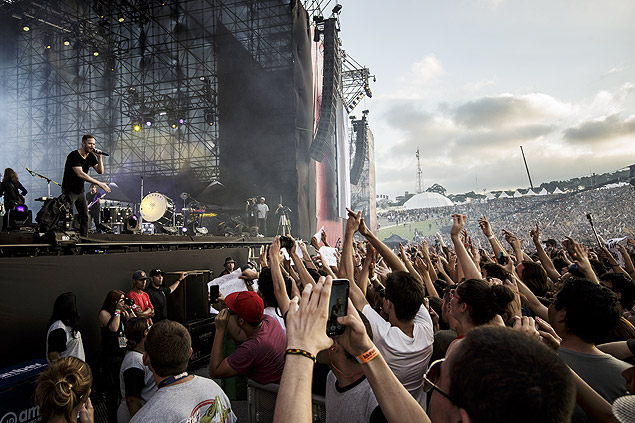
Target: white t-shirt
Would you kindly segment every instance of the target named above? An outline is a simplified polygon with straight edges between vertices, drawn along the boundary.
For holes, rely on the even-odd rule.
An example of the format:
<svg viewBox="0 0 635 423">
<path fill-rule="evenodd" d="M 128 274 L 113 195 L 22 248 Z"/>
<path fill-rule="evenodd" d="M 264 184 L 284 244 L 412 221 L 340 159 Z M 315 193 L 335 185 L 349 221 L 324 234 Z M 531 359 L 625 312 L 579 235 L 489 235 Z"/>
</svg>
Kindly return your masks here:
<svg viewBox="0 0 635 423">
<path fill-rule="evenodd" d="M 404 333 L 397 327 L 392 325 L 381 317 L 370 305 L 366 305 L 361 312 L 368 318 L 373 332 L 373 341 L 376 346 L 397 378 L 425 410 L 426 406 L 426 396 L 423 390 L 423 377 L 428 367 L 429 361 L 432 354 L 434 340 L 433 323 L 431 318 L 425 307 L 421 306 L 414 319 L 413 337 L 411 338 Z"/>
<path fill-rule="evenodd" d="M 286 326 L 283 318 L 279 316 L 280 312 L 279 308 L 275 307 L 266 307 L 264 310 L 264 314 L 269 316 L 275 319 L 280 325 L 285 333 L 286 335 Z"/>
<path fill-rule="evenodd" d="M 229 399 L 218 385 L 213 380 L 195 375 L 192 380 L 179 384 L 172 385 L 161 388 L 135 415 L 131 420 L 131 423 L 159 422 L 166 423 L 236 423 L 236 417 L 232 411 Z"/>
<path fill-rule="evenodd" d="M 48 359 L 49 351 L 48 339 L 51 332 L 58 329 L 63 329 L 66 334 L 66 349 L 60 353 L 60 357 L 65 357 L 72 356 L 85 361 L 85 356 L 81 334 L 78 330 L 74 337 L 72 334 L 72 328 L 64 324 L 61 320 L 56 320 L 49 328 L 47 332 L 46 351 L 46 361 L 50 364 L 49 357 Z"/>
<path fill-rule="evenodd" d="M 117 413 L 117 419 L 118 423 L 128 423 L 131 419 L 129 410 L 126 401 L 126 392 L 124 378 L 124 372 L 129 369 L 133 368 L 142 370 L 144 373 L 144 386 L 142 389 L 140 398 L 142 406 L 156 393 L 157 389 L 152 372 L 148 367 L 143 364 L 143 354 L 137 351 L 127 351 L 122 363 L 119 374 L 121 401 Z"/>
<path fill-rule="evenodd" d="M 256 205 L 257 213 L 257 218 L 264 219 L 269 211 L 268 205 L 266 204 L 260 204 L 260 203 Z"/>
</svg>

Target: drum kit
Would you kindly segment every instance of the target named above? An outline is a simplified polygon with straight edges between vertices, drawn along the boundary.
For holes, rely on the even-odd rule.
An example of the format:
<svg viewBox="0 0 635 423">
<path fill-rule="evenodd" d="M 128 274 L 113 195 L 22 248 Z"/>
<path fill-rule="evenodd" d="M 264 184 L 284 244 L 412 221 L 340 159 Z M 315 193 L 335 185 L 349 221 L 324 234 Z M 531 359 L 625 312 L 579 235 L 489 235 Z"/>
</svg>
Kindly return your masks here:
<svg viewBox="0 0 635 423">
<path fill-rule="evenodd" d="M 184 206 L 180 213 L 176 213 L 176 209 L 174 201 L 167 196 L 158 192 L 151 192 L 142 199 L 140 213 L 143 221 L 154 224 L 155 230 L 161 231 L 168 234 L 181 235 L 181 234 L 196 235 L 204 235 L 208 233 L 207 228 L 201 224 L 200 219 L 205 216 L 216 215 L 210 212 L 196 201 L 191 202 L 190 207 L 185 207 L 185 203 L 187 199 L 191 198 L 190 194 L 186 193 L 180 194 L 180 198 L 184 201 Z M 198 209 L 191 206 L 199 206 Z"/>
</svg>

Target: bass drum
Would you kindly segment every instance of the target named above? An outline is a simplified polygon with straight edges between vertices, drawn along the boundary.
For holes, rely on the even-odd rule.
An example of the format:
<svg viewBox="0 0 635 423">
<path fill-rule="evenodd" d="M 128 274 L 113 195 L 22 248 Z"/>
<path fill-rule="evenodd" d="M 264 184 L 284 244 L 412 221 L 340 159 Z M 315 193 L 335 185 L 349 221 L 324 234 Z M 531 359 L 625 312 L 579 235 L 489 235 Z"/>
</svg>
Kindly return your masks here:
<svg viewBox="0 0 635 423">
<path fill-rule="evenodd" d="M 175 210 L 174 202 L 168 197 L 157 192 L 148 194 L 144 197 L 141 203 L 140 213 L 143 220 L 149 222 L 164 226 L 171 226 Z"/>
</svg>

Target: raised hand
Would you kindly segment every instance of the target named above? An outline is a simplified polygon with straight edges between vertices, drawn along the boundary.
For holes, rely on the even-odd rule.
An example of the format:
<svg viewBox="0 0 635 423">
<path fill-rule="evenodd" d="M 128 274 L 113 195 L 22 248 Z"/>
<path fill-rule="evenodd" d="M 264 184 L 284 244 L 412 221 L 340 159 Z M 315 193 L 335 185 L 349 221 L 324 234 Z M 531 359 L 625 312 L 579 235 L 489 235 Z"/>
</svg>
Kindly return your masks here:
<svg viewBox="0 0 635 423">
<path fill-rule="evenodd" d="M 467 217 L 466 215 L 458 214 L 454 214 L 452 215 L 453 221 L 453 225 L 451 229 L 451 236 L 454 237 L 458 237 L 461 233 L 467 221 Z"/>
<path fill-rule="evenodd" d="M 479 226 L 486 237 L 488 237 L 493 236 L 493 232 L 490 224 L 485 215 L 484 217 L 479 218 L 478 221 Z"/>
</svg>

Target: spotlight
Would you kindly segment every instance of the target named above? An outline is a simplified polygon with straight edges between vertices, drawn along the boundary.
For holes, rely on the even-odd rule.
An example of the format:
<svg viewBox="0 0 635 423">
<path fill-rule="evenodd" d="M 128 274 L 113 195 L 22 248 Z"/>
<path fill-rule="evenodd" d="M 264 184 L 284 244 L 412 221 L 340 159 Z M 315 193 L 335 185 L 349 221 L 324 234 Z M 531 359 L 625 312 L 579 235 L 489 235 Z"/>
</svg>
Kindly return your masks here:
<svg viewBox="0 0 635 423">
<path fill-rule="evenodd" d="M 341 10 L 342 9 L 342 5 L 340 4 L 336 4 L 336 6 L 332 9 L 332 13 L 334 14 L 338 14 Z"/>
<path fill-rule="evenodd" d="M 22 29 L 26 32 L 28 32 L 30 29 L 30 25 L 25 23 L 22 27 Z"/>
<path fill-rule="evenodd" d="M 178 120 L 179 124 L 183 124 L 184 123 L 184 119 L 183 118 L 179 118 Z"/>
<path fill-rule="evenodd" d="M 100 54 L 98 50 L 94 50 L 92 54 L 96 57 L 100 55 L 98 54 Z"/>
<path fill-rule="evenodd" d="M 150 126 L 154 125 L 154 119 L 152 115 L 147 115 L 145 119 L 145 126 L 148 127 L 152 127 Z"/>
<path fill-rule="evenodd" d="M 141 125 L 137 124 L 135 124 L 133 125 L 133 129 L 135 132 L 139 132 L 141 129 Z"/>
<path fill-rule="evenodd" d="M 66 39 L 63 42 L 63 44 L 66 46 L 70 46 L 71 43 L 70 40 Z"/>
<path fill-rule="evenodd" d="M 215 114 L 213 110 L 211 109 L 209 109 L 205 111 L 205 121 L 209 126 L 213 126 L 215 122 Z"/>
</svg>

